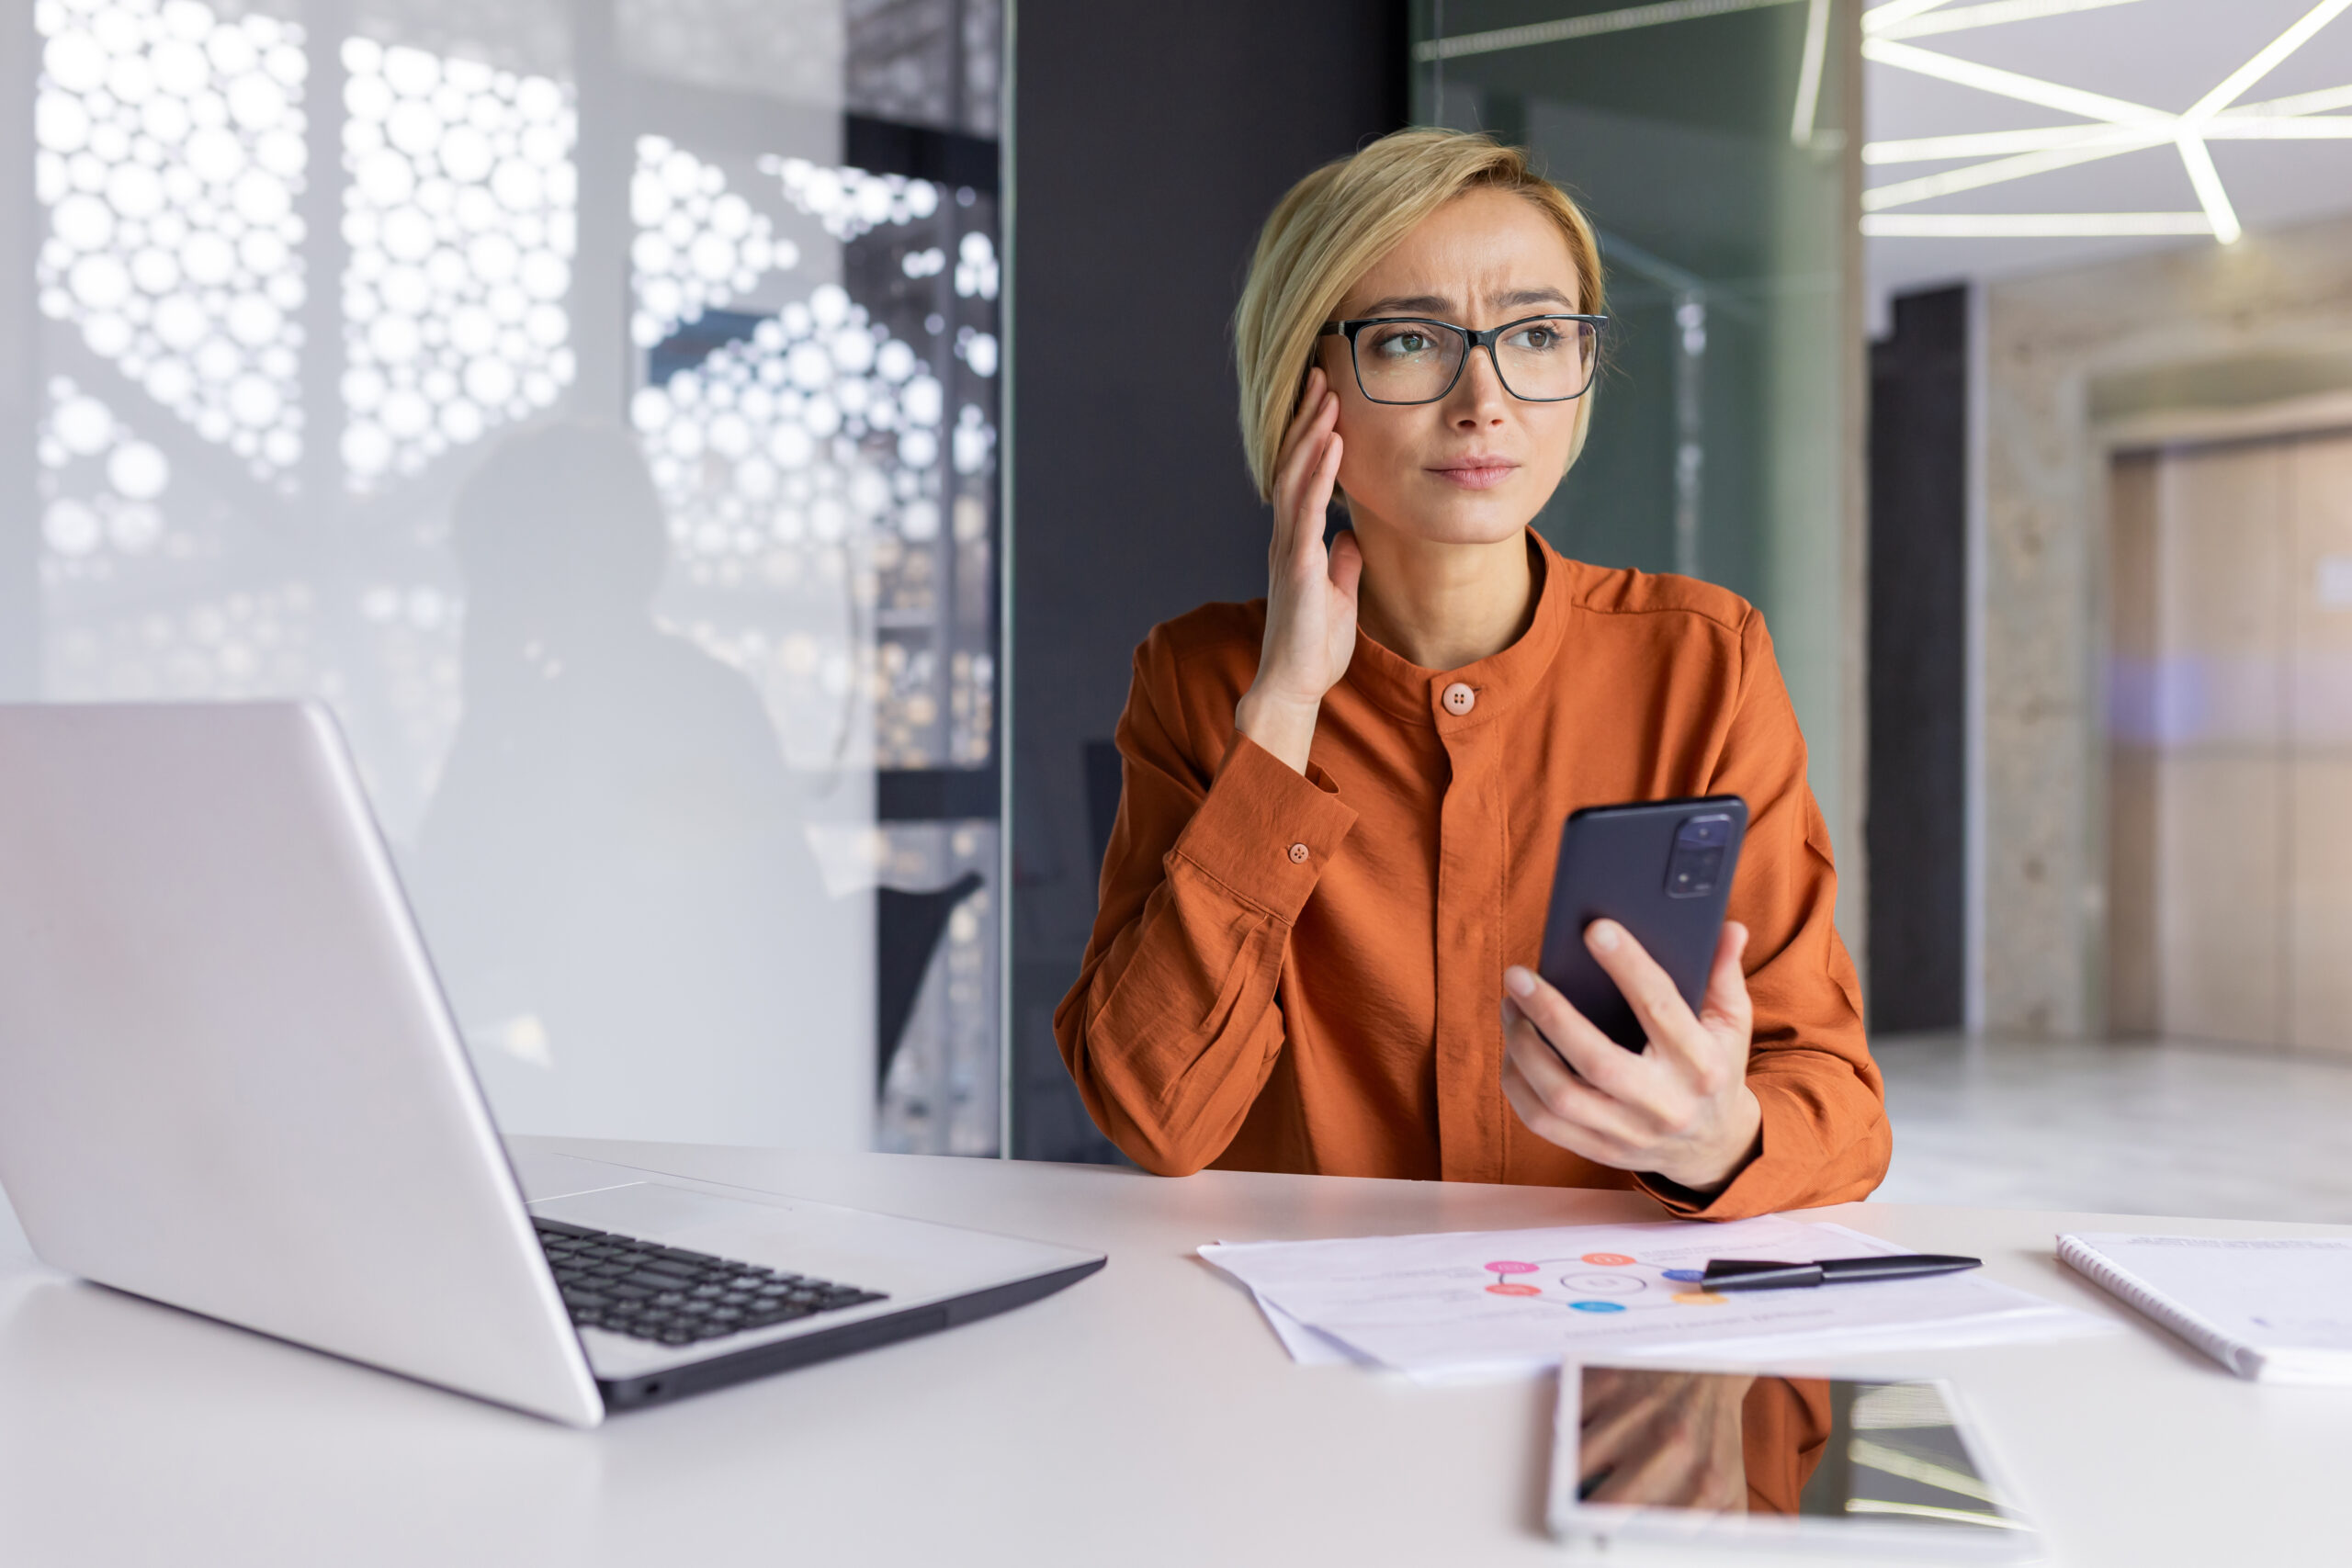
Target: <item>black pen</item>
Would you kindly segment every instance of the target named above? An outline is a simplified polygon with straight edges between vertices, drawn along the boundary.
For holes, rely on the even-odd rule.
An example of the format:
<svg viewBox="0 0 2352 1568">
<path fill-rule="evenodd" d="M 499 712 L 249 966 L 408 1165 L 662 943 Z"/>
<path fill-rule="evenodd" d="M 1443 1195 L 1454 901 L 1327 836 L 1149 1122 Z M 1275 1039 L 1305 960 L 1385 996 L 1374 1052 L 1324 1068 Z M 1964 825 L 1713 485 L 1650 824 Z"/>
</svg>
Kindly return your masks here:
<svg viewBox="0 0 2352 1568">
<path fill-rule="evenodd" d="M 1881 1255 L 1804 1262 L 1731 1259 L 1710 1260 L 1700 1282 L 1709 1291 L 1728 1292 L 1810 1287 L 1827 1284 L 1923 1277 L 1981 1268 L 1981 1258 L 1943 1255 Z"/>
</svg>

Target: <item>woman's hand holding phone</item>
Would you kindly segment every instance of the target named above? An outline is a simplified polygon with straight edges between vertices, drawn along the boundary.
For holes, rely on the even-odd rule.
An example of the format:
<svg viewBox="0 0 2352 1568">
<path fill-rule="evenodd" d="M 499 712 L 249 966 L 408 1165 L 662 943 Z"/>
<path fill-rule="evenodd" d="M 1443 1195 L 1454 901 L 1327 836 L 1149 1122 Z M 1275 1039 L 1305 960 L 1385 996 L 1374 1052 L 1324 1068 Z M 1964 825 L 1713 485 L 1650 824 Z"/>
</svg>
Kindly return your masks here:
<svg viewBox="0 0 2352 1568">
<path fill-rule="evenodd" d="M 1347 671 L 1354 647 L 1363 554 L 1351 534 L 1342 533 L 1327 551 L 1324 542 L 1325 519 L 1340 464 L 1343 444 L 1337 431 L 1338 400 L 1320 367 L 1310 372 L 1298 412 L 1289 427 L 1277 462 L 1265 634 L 1256 680 L 1236 706 L 1236 728 L 1299 773 L 1305 773 L 1321 700 Z"/>
<path fill-rule="evenodd" d="M 1585 947 L 1611 976 L 1644 1027 L 1649 1048 L 1635 1054 L 1612 1042 L 1533 971 L 1517 965 L 1506 970 L 1504 1093 L 1521 1121 L 1541 1137 L 1604 1166 L 1659 1176 L 1703 1196 L 1723 1189 L 1760 1147 L 1760 1107 L 1746 1078 L 1754 1017 L 1741 964 L 1748 931 L 1736 920 L 1724 924 L 1700 1010 L 1694 1014 L 1664 969 L 1614 920 L 1600 919 L 1584 930 Z"/>
</svg>

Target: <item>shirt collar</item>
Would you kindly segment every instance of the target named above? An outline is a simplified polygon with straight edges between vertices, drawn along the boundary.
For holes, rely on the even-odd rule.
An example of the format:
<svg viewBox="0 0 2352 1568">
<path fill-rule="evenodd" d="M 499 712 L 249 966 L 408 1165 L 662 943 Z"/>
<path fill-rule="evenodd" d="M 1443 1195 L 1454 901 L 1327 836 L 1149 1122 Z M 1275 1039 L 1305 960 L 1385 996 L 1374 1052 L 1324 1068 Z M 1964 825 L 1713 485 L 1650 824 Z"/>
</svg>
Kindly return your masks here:
<svg viewBox="0 0 2352 1568">
<path fill-rule="evenodd" d="M 1561 645 L 1571 612 L 1568 563 L 1532 529 L 1526 530 L 1541 581 L 1537 588 L 1535 612 L 1527 629 L 1518 639 L 1492 656 L 1452 671 L 1439 671 L 1418 667 L 1374 639 L 1360 627 L 1345 681 L 1374 705 L 1397 718 L 1434 727 L 1444 734 L 1474 729 L 1509 713 L 1528 695 L 1547 684 L 1547 675 Z M 1447 710 L 1442 694 L 1457 682 L 1468 686 L 1476 698 L 1469 713 L 1457 715 Z"/>
</svg>

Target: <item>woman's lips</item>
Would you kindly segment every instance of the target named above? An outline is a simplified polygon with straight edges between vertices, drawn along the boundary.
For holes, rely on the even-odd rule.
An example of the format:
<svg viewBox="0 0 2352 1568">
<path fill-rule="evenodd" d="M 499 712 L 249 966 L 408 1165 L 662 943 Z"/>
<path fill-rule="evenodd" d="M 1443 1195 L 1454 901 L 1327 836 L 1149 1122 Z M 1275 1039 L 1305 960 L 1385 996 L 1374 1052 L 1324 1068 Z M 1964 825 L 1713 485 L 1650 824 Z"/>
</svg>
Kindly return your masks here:
<svg viewBox="0 0 2352 1568">
<path fill-rule="evenodd" d="M 1517 463 L 1497 457 L 1480 457 L 1464 459 L 1428 469 L 1441 479 L 1467 490 L 1482 490 L 1493 488 L 1507 480 L 1520 467 Z"/>
</svg>

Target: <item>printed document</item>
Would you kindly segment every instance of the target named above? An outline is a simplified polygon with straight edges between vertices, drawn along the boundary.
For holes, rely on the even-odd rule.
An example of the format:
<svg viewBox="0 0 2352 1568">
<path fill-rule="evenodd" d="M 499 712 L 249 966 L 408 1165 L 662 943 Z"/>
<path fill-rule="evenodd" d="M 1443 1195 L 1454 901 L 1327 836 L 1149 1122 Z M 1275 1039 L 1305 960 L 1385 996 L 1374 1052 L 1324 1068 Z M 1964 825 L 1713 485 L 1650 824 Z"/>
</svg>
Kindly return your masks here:
<svg viewBox="0 0 2352 1568">
<path fill-rule="evenodd" d="M 1679 1222 L 1203 1247 L 1201 1255 L 1252 1290 L 1293 1355 L 1302 1360 L 1339 1359 L 1326 1339 L 1356 1357 L 1425 1379 L 1475 1377 L 1548 1371 L 1561 1360 L 1693 1353 L 1732 1361 L 1971 1345 L 2116 1330 L 2112 1320 L 2059 1306 L 1971 1272 L 1908 1280 L 1743 1292 L 1708 1292 L 1702 1274 L 1710 1258 L 1804 1260 L 1904 1252 L 1906 1248 L 1834 1224 L 1772 1216 L 1711 1226 Z"/>
</svg>

